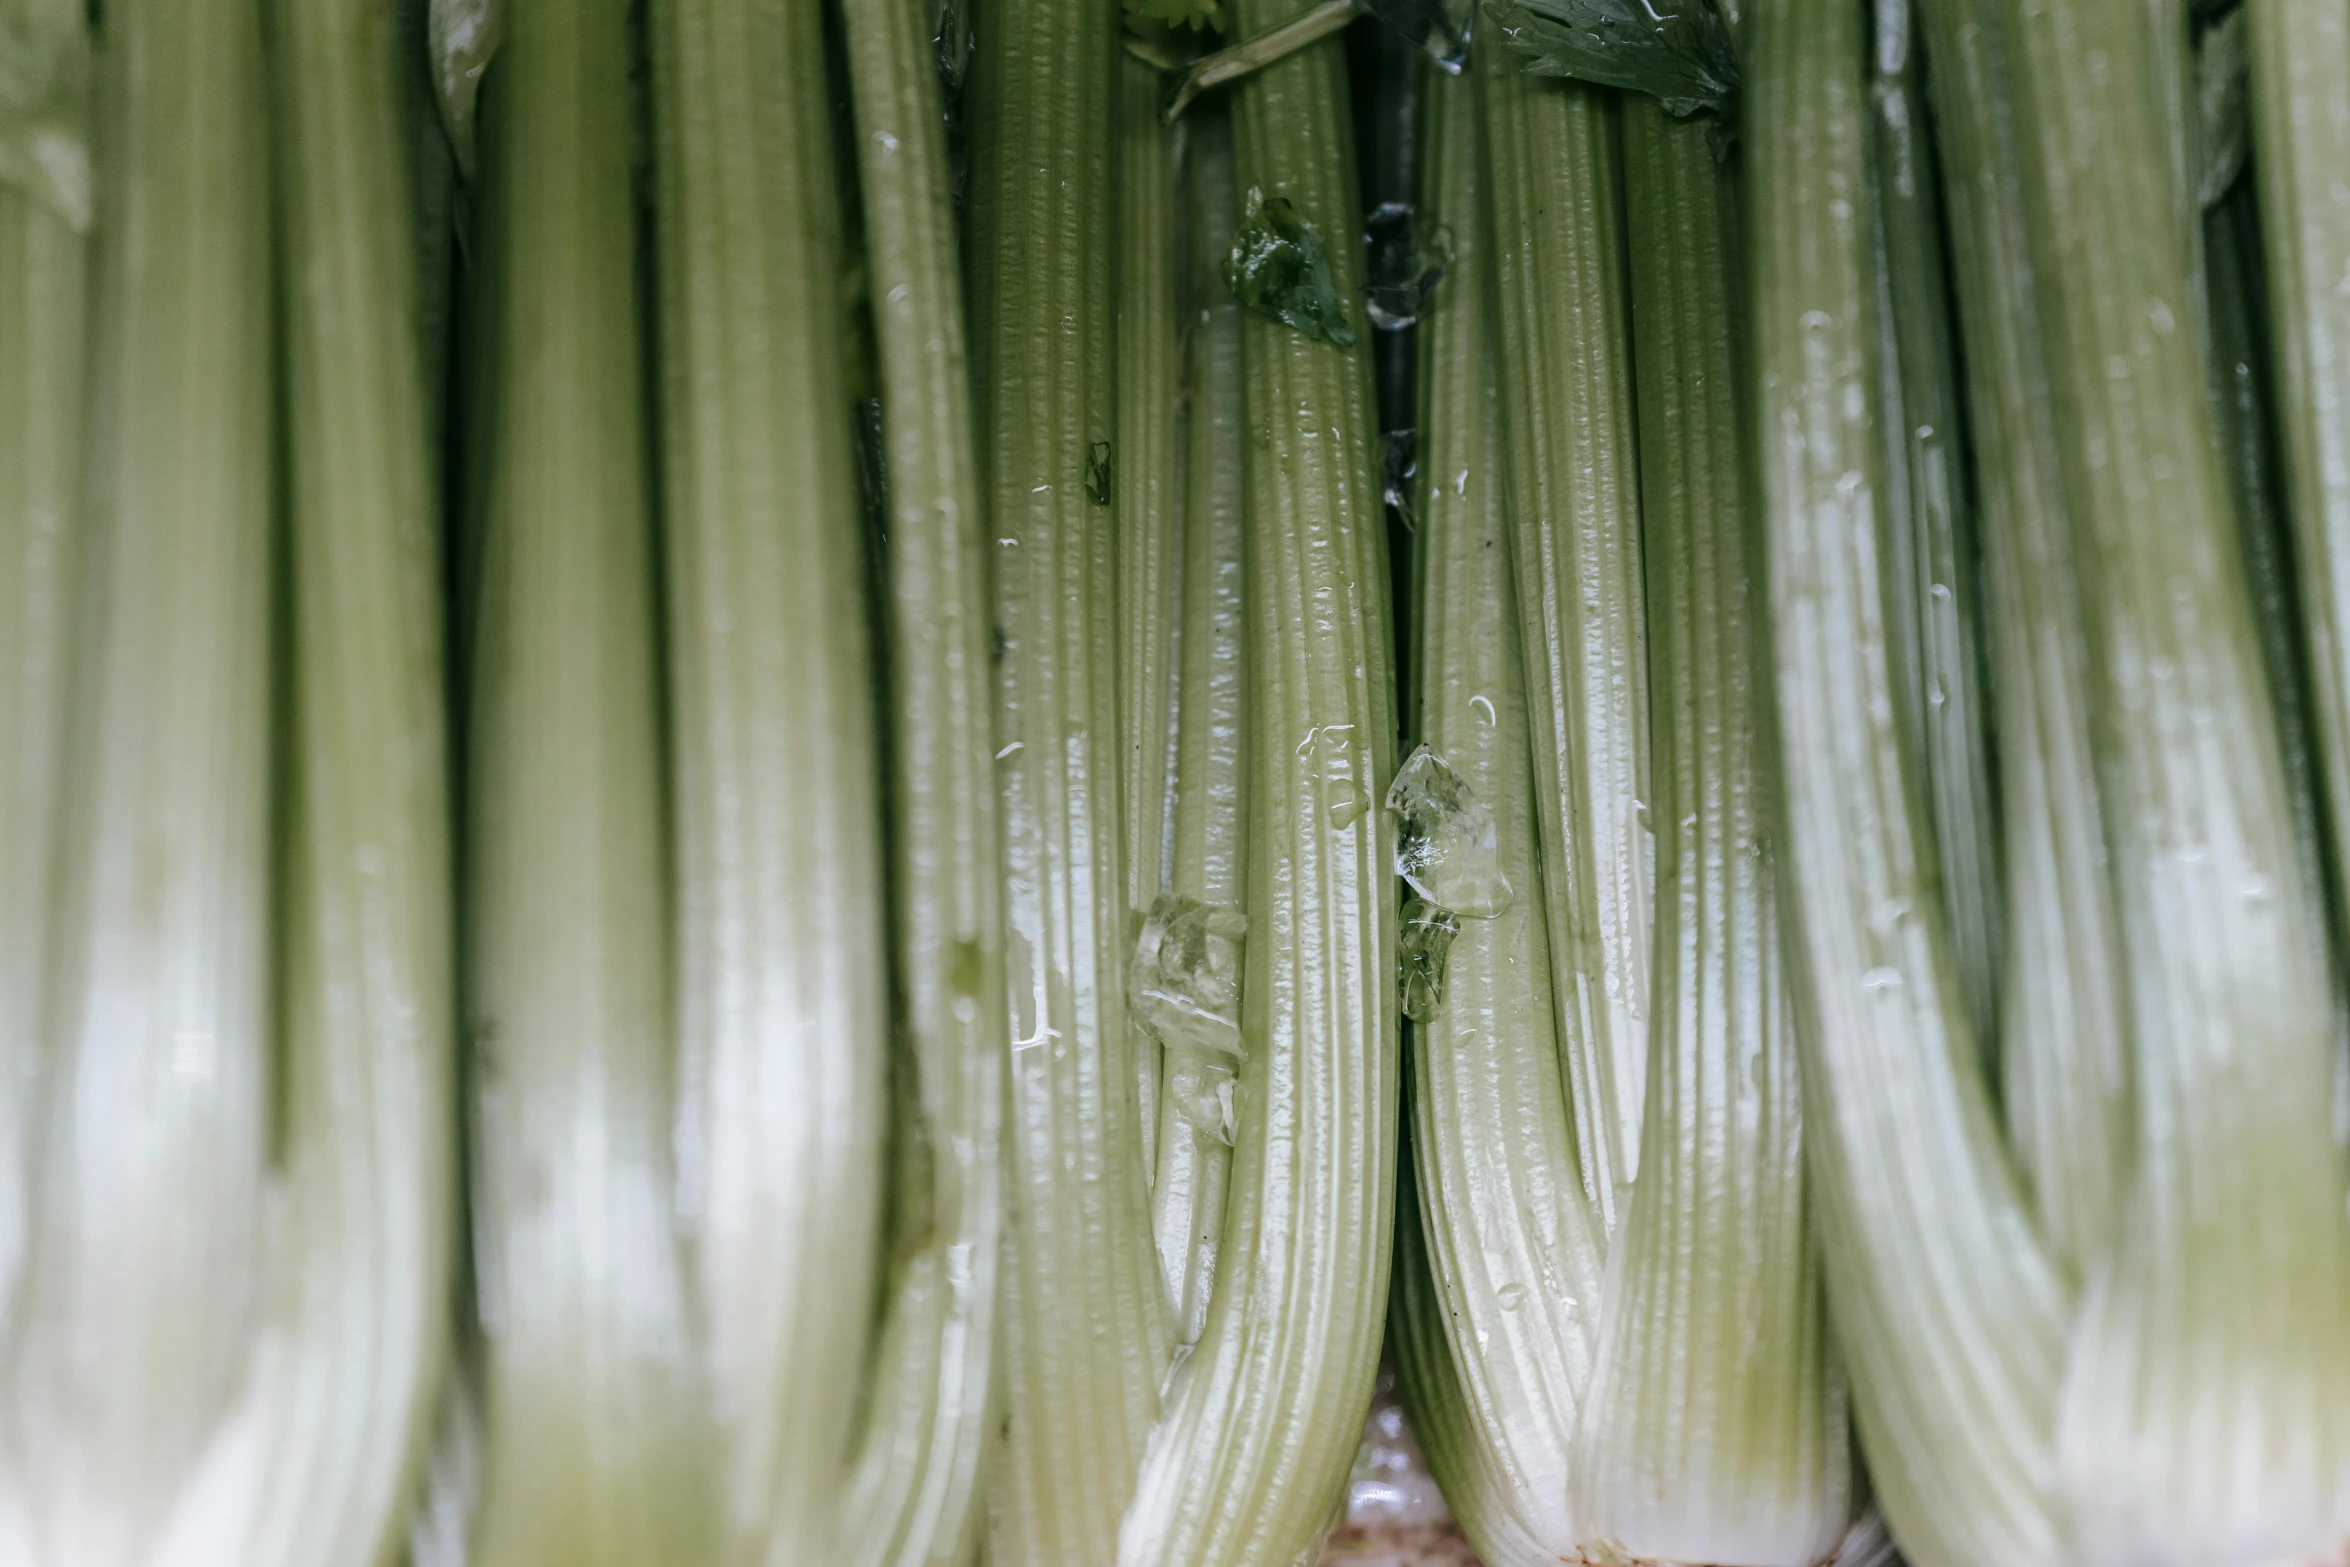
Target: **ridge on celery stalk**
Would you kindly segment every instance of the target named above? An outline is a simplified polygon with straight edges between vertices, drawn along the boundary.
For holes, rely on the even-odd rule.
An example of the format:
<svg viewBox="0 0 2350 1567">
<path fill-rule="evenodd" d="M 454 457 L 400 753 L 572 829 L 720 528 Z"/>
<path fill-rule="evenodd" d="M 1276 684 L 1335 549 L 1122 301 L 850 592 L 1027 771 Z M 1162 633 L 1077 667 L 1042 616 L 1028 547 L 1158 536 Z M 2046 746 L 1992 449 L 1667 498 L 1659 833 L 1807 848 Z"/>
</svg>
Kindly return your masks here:
<svg viewBox="0 0 2350 1567">
<path fill-rule="evenodd" d="M 858 1567 L 961 1567 L 977 1548 L 986 1517 L 980 1478 L 1001 1390 L 994 1368 L 1002 1242 L 1004 1079 L 1008 1034 L 1003 982 L 1002 874 L 994 784 L 986 516 L 974 435 L 949 140 L 938 110 L 942 88 L 927 27 L 934 0 L 889 0 L 844 11 L 873 299 L 890 507 L 886 588 L 891 727 L 891 843 L 900 1028 L 893 1043 L 913 1069 L 897 1109 L 931 1153 L 908 1176 L 928 1183 L 929 1227 L 889 1259 L 867 1418 L 850 1481 L 851 1561 Z"/>
<path fill-rule="evenodd" d="M 1124 978 L 1131 947 L 1121 840 L 1115 533 L 1084 489 L 1089 449 L 1116 434 L 1114 116 L 1121 17 L 1104 0 L 1004 0 L 980 32 L 968 100 L 971 141 L 967 248 L 976 405 L 992 550 L 996 762 L 1004 869 L 1007 985 L 1012 1036 L 1002 1403 L 986 1550 L 998 1567 L 1109 1563 L 1158 1404 L 1170 1339 L 1151 1227 Z"/>
<path fill-rule="evenodd" d="M 1186 446 L 1180 687 L 1177 695 L 1168 884 L 1175 894 L 1223 916 L 1245 945 L 1248 825 L 1245 559 L 1248 441 L 1245 425 L 1242 306 L 1220 278 L 1237 217 L 1229 113 L 1212 103 L 1190 118 L 1182 176 L 1186 238 L 1185 439 Z M 1215 1283 L 1230 1172 L 1236 1075 L 1227 1053 L 1168 1054 L 1164 1078 L 1152 1216 L 1180 1357 L 1201 1337 Z"/>
<path fill-rule="evenodd" d="M 1178 451 L 1181 368 L 1178 333 L 1176 215 L 1177 135 L 1161 123 L 1157 110 L 1159 73 L 1128 50 L 1119 51 L 1116 86 L 1117 238 L 1116 288 L 1117 416 L 1114 468 L 1097 499 L 1112 505 L 1118 552 L 1119 736 L 1127 922 L 1133 929 L 1167 886 L 1164 860 L 1171 766 L 1171 708 L 1180 634 L 1182 466 Z M 1146 1030 L 1133 1040 L 1145 1171 L 1155 1180 L 1161 1054 Z"/>
<path fill-rule="evenodd" d="M 1928 787 L 1937 873 L 1971 1024 L 1989 1059 L 1996 1061 L 1999 1041 L 1999 967 L 2005 944 L 1996 806 L 1974 560 L 1977 541 L 1974 495 L 1964 460 L 1959 371 L 1944 263 L 1940 184 L 1922 92 L 1922 52 L 1915 43 L 1910 0 L 1875 0 L 1877 22 L 1871 87 L 1879 276 L 1887 493 L 1887 560 L 1898 581 L 1888 612 L 1898 634 L 1903 700 Z"/>
</svg>

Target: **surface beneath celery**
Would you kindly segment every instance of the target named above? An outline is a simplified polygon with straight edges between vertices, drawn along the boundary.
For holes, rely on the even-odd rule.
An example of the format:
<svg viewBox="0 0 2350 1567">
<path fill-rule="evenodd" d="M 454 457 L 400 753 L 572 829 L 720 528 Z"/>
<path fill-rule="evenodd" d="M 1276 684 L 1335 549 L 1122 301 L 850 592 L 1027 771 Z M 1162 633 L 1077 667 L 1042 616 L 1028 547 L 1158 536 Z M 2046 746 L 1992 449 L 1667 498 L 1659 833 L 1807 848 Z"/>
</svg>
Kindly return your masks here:
<svg viewBox="0 0 2350 1567">
<path fill-rule="evenodd" d="M 1383 1361 L 1349 1487 L 1346 1517 L 1332 1533 L 1319 1567 L 1478 1567 L 1478 1561 L 1448 1512 L 1398 1400 L 1393 1364 Z"/>
</svg>

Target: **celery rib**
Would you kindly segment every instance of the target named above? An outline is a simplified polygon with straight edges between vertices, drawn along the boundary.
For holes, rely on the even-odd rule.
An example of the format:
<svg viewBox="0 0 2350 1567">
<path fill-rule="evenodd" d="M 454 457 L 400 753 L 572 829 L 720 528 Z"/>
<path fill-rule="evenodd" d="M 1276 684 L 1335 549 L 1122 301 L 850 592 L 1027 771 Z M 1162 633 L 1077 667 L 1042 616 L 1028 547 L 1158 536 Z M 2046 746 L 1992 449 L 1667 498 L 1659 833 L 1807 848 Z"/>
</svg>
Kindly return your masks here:
<svg viewBox="0 0 2350 1567">
<path fill-rule="evenodd" d="M 1767 0 L 1747 8 L 1746 135 L 1758 430 L 1787 811 L 1805 1139 L 1837 1328 L 1849 1360 L 1858 1426 L 1880 1501 L 1906 1553 L 1923 1567 L 2009 1567 L 2057 1562 L 2063 1553 L 2046 1489 L 2069 1306 L 2001 1150 L 1934 883 L 1924 784 L 1901 731 L 1884 608 L 1894 585 L 1880 556 L 1883 474 L 1874 417 L 1875 332 L 1864 45 L 1859 7 Z"/>
<path fill-rule="evenodd" d="M 17 1329 L 9 1424 L 36 1560 L 125 1567 L 153 1550 L 235 1386 L 262 1293 L 260 1208 L 270 1151 L 270 815 L 272 408 L 265 70 L 258 3 L 130 0 L 106 10 L 95 114 L 101 208 L 88 305 L 93 328 L 87 546 L 73 632 L 72 723 L 46 1009 L 45 1149 Z"/>
<path fill-rule="evenodd" d="M 1983 722 L 1985 676 L 1978 632 L 1979 598 L 1973 563 L 1976 528 L 1971 484 L 1962 459 L 1961 404 L 1943 258 L 1943 215 L 1921 84 L 1920 51 L 1913 45 L 1909 0 L 1879 0 L 1872 95 L 1878 226 L 1882 244 L 1880 353 L 1885 357 L 1888 563 L 1900 587 L 1888 609 L 1903 645 L 1907 712 L 1929 788 L 1938 874 L 1969 1018 L 1990 1059 L 1997 1053 L 2004 914 L 1988 731 Z"/>
<path fill-rule="evenodd" d="M 1650 738 L 1658 802 L 1654 1002 L 1639 1175 L 1612 1244 L 1594 1377 L 1582 1404 L 1571 1468 L 1572 1511 L 1589 1556 L 1807 1567 L 1833 1553 L 1853 1512 L 1842 1371 L 1832 1352 L 1805 1204 L 1793 1001 L 1787 985 L 1775 846 L 1781 807 L 1769 693 L 1760 534 L 1749 498 L 1735 189 L 1700 123 L 1670 121 L 1652 101 L 1622 104 L 1641 465 L 1651 678 L 1660 716 Z"/>
<path fill-rule="evenodd" d="M 1117 424 L 1113 450 L 1113 520 L 1117 540 L 1121 778 L 1128 924 L 1135 927 L 1165 885 L 1171 703 L 1180 621 L 1183 468 L 1177 442 L 1181 388 L 1176 273 L 1174 138 L 1159 118 L 1161 83 L 1156 69 L 1122 48 L 1116 65 L 1117 351 Z M 1145 1171 L 1156 1177 L 1161 1048 L 1137 1024 L 1132 1026 Z"/>
<path fill-rule="evenodd" d="M 1121 1566 L 1226 1563 L 1287 1567 L 1326 1531 L 1359 1440 L 1385 1316 L 1397 1074 L 1392 835 L 1376 802 L 1395 761 L 1389 603 L 1366 347 L 1343 350 L 1252 312 L 1244 324 L 1249 429 L 1247 590 L 1251 791 L 1243 1069 L 1223 1244 L 1205 1332 L 1177 1375 L 1117 1542 Z M 1267 67 L 1233 88 L 1236 184 L 1286 198 L 1327 243 L 1338 297 L 1357 299 L 1362 267 L 1344 48 L 1326 40 Z M 1298 11 L 1295 0 L 1244 0 L 1232 14 L 1242 37 L 1264 31 Z"/>
<path fill-rule="evenodd" d="M 1600 89 L 1505 70 L 1479 72 L 1512 540 L 1539 798 L 1547 803 L 1539 827 L 1559 1037 L 1585 1184 L 1611 1232 L 1637 1167 L 1648 1020 L 1654 853 L 1647 806 L 1649 705 L 1628 324 L 1626 320 L 1614 103 Z"/>
<path fill-rule="evenodd" d="M 1109 1561 L 1158 1403 L 1169 1337 L 1152 1237 L 1124 979 L 1129 939 L 1121 844 L 1115 533 L 1086 489 L 1089 454 L 1115 436 L 1113 142 L 1118 10 L 1093 0 L 1007 0 L 981 30 L 970 91 L 971 167 L 968 249 L 979 418 L 993 530 L 996 779 L 1003 841 L 1011 1061 L 1010 1263 L 1005 1281 L 1005 1407 L 987 1550 L 999 1567 Z"/>
<path fill-rule="evenodd" d="M 1191 276 L 1186 290 L 1190 319 L 1185 345 L 1186 396 L 1179 691 L 1176 708 L 1169 890 L 1213 906 L 1244 909 L 1247 901 L 1245 531 L 1247 512 L 1243 307 L 1221 280 L 1222 264 L 1231 248 L 1238 209 L 1229 118 L 1221 104 L 1208 104 L 1189 116 L 1183 176 Z M 1214 1288 L 1231 1157 L 1220 1116 L 1211 1126 L 1199 1112 L 1233 1076 L 1221 1063 L 1167 1057 L 1152 1202 L 1162 1270 L 1179 1345 L 1197 1344 Z"/>
<path fill-rule="evenodd" d="M 1425 211 L 1455 234 L 1455 264 L 1422 315 L 1420 372 L 1423 491 L 1419 504 L 1419 731 L 1493 813 L 1501 869 L 1517 896 L 1499 919 L 1465 921 L 1451 951 L 1442 1009 L 1412 1029 L 1412 1145 L 1417 1188 L 1397 1200 L 1417 1204 L 1413 1239 L 1432 1280 L 1400 1289 L 1398 1307 L 1429 1366 L 1410 1377 L 1421 1440 L 1438 1474 L 1477 1478 L 1473 1489 L 1446 1493 L 1491 1567 L 1525 1567 L 1572 1557 L 1581 1542 L 1569 1509 L 1574 1427 L 1596 1354 L 1605 1256 L 1601 1212 L 1581 1186 L 1552 1002 L 1547 915 L 1540 886 L 1539 814 L 1512 573 L 1484 201 L 1474 83 L 1442 79 L 1428 83 L 1422 161 Z"/>
<path fill-rule="evenodd" d="M 415 330 L 416 256 L 398 33 L 377 7 L 273 3 L 270 70 L 276 126 L 287 431 L 292 662 L 283 936 L 285 1257 L 259 1323 L 245 1383 L 161 1560 L 187 1567 L 372 1567 L 404 1544 L 447 1363 L 457 1206 L 452 905 L 435 489 L 422 358 Z"/>
<path fill-rule="evenodd" d="M 2059 1413 L 2058 1457 L 2076 1548 L 2089 1563 L 2272 1560 L 2338 1550 L 2350 1525 L 2350 1223 L 2341 1206 L 2345 1171 L 2331 1133 L 2332 1000 L 2322 911 L 2298 864 L 2286 768 L 2258 645 L 2196 322 L 2197 249 L 2170 219 L 2182 196 L 2160 147 L 2168 74 L 2161 43 L 2117 11 L 2008 3 L 2033 258 L 2043 279 L 2066 491 L 2078 523 L 2099 749 L 2123 911 L 2139 1148 L 2116 1251 L 2088 1288 Z"/>
<path fill-rule="evenodd" d="M 1920 0 L 1949 205 L 1951 246 L 1966 356 L 1971 436 L 1976 453 L 2004 838 L 2002 866 L 2009 912 L 2000 994 L 1998 1069 L 2006 1134 L 2046 1245 L 2076 1282 L 2112 1243 L 2128 1161 L 2130 1104 L 2118 910 L 2107 864 L 2105 819 L 2091 753 L 2091 696 L 2076 552 L 2062 479 L 2039 293 L 2028 249 L 2012 89 L 1996 0 Z"/>
<path fill-rule="evenodd" d="M 891 1259 L 866 1429 L 853 1472 L 848 1515 L 860 1524 L 849 1558 L 860 1567 L 959 1567 L 975 1552 L 986 1517 L 981 1485 L 990 1411 L 1001 1404 L 994 1352 L 1003 1221 L 1004 1076 L 1008 1041 L 1003 978 L 1003 895 L 994 780 L 986 526 L 962 329 L 964 311 L 948 149 L 940 112 L 928 0 L 891 0 L 845 12 L 879 360 L 891 511 L 886 559 L 892 732 L 894 943 L 913 1093 L 899 1106 L 900 1134 L 929 1155 L 907 1166 L 900 1203 L 928 1202 L 929 1222 Z"/>
<path fill-rule="evenodd" d="M 2350 626 L 2345 626 L 2345 605 L 2350 603 L 2350 297 L 2341 280 L 2350 275 L 2350 192 L 2341 172 L 2350 166 L 2350 16 L 2312 0 L 2258 0 L 2247 5 L 2255 157 L 2278 412 L 2298 569 L 2299 605 L 2326 813 L 2332 829 L 2335 886 L 2350 885 Z"/>
<path fill-rule="evenodd" d="M 0 780 L 0 1072 L 13 1084 L 36 1083 L 44 1067 L 38 1046 L 49 943 L 51 874 L 60 815 L 74 565 L 80 548 L 88 239 L 65 213 L 0 170 L 0 626 L 0 730 L 11 746 Z M 35 1154 L 34 1094 L 19 1090 L 0 1095 L 0 1334 L 14 1315 L 30 1223 Z M 89 46 L 84 9 L 72 0 L 26 0 L 0 8 L 0 31 L 12 32 L 86 92 Z M 54 126 L 88 161 L 87 124 Z"/>
<path fill-rule="evenodd" d="M 2285 496 L 2269 332 L 2262 303 L 2263 271 L 2257 202 L 2248 186 L 2224 197 L 2204 214 L 2205 297 L 2208 309 L 2213 398 L 2265 673 L 2272 696 L 2293 806 L 2295 837 L 2304 878 L 2322 900 L 2330 893 L 2319 762 L 2311 721 L 2308 673 L 2301 654 L 2300 606 L 2289 532 L 2292 521 Z M 2329 943 L 2339 968 L 2339 942 Z"/>
<path fill-rule="evenodd" d="M 877 1248 L 888 1022 L 871 644 L 839 303 L 842 248 L 821 7 L 812 0 L 716 0 L 652 10 L 666 559 L 669 797 L 674 810 L 682 1208 L 697 1282 L 731 1557 L 816 1560 L 842 1548 L 839 1463 L 857 1419 Z"/>
<path fill-rule="evenodd" d="M 472 1557 L 479 1567 L 704 1560 L 719 1547 L 717 1469 L 686 1259 L 674 1234 L 674 1068 L 650 521 L 630 167 L 626 17 L 620 0 L 518 0 L 482 106 L 483 260 L 479 577 L 472 634 L 465 1000 L 478 1114 L 477 1257 L 487 1363 L 483 1492 Z"/>
</svg>

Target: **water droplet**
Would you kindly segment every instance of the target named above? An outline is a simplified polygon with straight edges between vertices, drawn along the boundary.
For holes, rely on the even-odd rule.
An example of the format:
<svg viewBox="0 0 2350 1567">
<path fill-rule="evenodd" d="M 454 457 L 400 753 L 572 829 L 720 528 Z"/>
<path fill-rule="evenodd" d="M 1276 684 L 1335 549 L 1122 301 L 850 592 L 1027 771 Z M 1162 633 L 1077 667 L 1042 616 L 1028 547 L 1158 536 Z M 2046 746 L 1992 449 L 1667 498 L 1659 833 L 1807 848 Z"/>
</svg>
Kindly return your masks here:
<svg viewBox="0 0 2350 1567">
<path fill-rule="evenodd" d="M 1501 1309 L 1513 1312 L 1521 1308 L 1527 1297 L 1528 1291 L 1524 1285 L 1514 1282 L 1502 1284 L 1496 1292 L 1496 1300 Z"/>
<path fill-rule="evenodd" d="M 1480 715 L 1486 724 L 1490 726 L 1497 723 L 1497 717 L 1494 705 L 1486 695 L 1479 694 L 1471 697 L 1470 704 Z"/>
<path fill-rule="evenodd" d="M 1348 830 L 1365 815 L 1369 803 L 1367 796 L 1354 792 L 1348 792 L 1331 799 L 1328 805 L 1328 817 L 1332 824 L 1341 830 Z"/>
<path fill-rule="evenodd" d="M 1866 971 L 1859 982 L 1863 991 L 1877 991 L 1900 987 L 1903 983 L 1903 977 L 1897 969 L 1887 966 L 1880 966 Z"/>
</svg>

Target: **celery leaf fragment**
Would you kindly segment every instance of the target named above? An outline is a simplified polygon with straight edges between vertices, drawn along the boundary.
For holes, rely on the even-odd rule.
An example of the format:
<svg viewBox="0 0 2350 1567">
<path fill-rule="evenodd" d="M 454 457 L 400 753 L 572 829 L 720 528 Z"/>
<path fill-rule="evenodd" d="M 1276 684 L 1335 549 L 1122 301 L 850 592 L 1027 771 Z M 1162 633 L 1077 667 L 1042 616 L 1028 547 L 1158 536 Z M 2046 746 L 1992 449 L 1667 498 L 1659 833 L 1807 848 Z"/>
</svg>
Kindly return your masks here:
<svg viewBox="0 0 2350 1567">
<path fill-rule="evenodd" d="M 1328 260 L 1321 238 L 1286 197 L 1267 197 L 1260 187 L 1252 187 L 1223 273 L 1228 286 L 1242 303 L 1305 334 L 1343 347 L 1353 347 L 1357 337 L 1346 319 L 1345 307 L 1334 288 Z"/>
<path fill-rule="evenodd" d="M 1682 118 L 1702 110 L 1723 112 L 1737 90 L 1739 75 L 1734 47 L 1716 0 L 1488 0 L 1488 10 L 1504 42 L 1522 57 L 1522 68 L 1534 74 L 1563 77 L 1653 95 L 1669 115 Z"/>
</svg>

